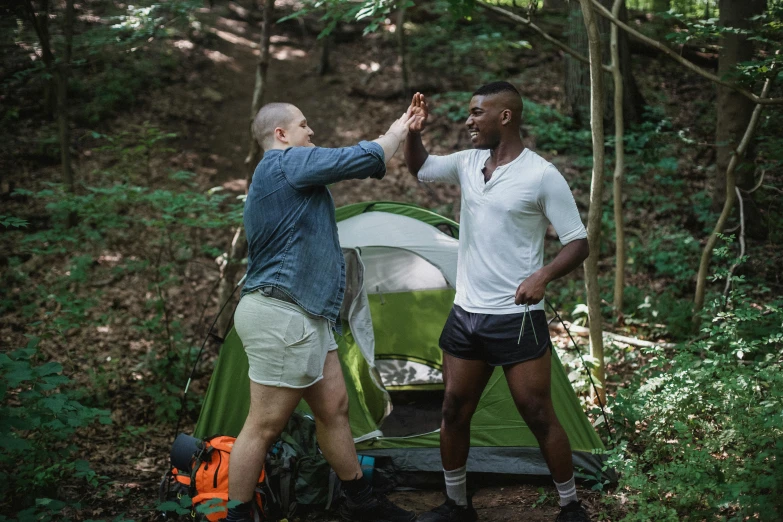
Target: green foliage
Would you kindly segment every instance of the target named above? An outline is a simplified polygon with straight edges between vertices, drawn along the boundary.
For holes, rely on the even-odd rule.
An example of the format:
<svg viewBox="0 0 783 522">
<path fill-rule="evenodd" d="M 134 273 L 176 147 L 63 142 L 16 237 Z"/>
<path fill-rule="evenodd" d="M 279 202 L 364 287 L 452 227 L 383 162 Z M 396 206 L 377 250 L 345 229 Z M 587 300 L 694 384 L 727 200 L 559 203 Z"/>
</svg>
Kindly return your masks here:
<svg viewBox="0 0 783 522">
<path fill-rule="evenodd" d="M 4 503 L 11 502 L 15 507 L 23 506 L 38 498 L 37 503 L 48 508 L 65 506 L 61 502 L 37 497 L 56 494 L 58 484 L 65 479 L 83 481 L 91 487 L 97 487 L 100 480 L 87 461 L 75 457 L 76 447 L 74 439 L 80 429 L 97 422 L 108 425 L 111 421 L 108 411 L 86 407 L 73 398 L 73 392 L 68 390 L 69 378 L 62 374 L 63 367 L 57 362 L 38 363 L 40 357 L 37 348 L 40 339 L 32 338 L 26 347 L 0 354 L 0 439 L 2 443 L 0 454 L 0 470 L 5 477 L 0 483 L 0 497 Z"/>
<path fill-rule="evenodd" d="M 692 284 L 693 276 L 698 265 L 700 250 L 699 242 L 687 231 L 673 227 L 663 226 L 651 229 L 645 236 L 629 238 L 627 246 L 628 258 L 628 264 L 637 272 L 645 271 L 655 278 L 666 278 L 670 283 L 672 289 L 683 290 Z"/>
<path fill-rule="evenodd" d="M 783 311 L 780 302 L 760 306 L 741 291 L 734 291 L 729 300 L 716 299 L 708 313 L 713 319 L 698 339 L 669 351 L 660 348 L 642 349 L 648 361 L 628 386 L 620 390 L 612 404 L 614 423 L 621 442 L 612 452 L 612 463 L 622 473 L 619 487 L 628 502 L 626 520 L 695 520 L 712 519 L 743 520 L 747 517 L 763 520 L 780 520 L 783 514 L 783 377 L 779 370 L 783 357 Z"/>
<path fill-rule="evenodd" d="M 101 296 L 100 291 L 84 293 L 83 288 L 96 278 L 121 278 L 133 273 L 146 278 L 148 295 L 145 317 L 133 321 L 133 327 L 152 343 L 137 370 L 145 378 L 136 380 L 137 386 L 128 390 L 142 395 L 153 407 L 148 414 L 157 422 L 170 422 L 176 420 L 181 389 L 196 351 L 182 322 L 171 314 L 169 291 L 182 285 L 183 269 L 202 248 L 198 245 L 198 231 L 233 226 L 241 220 L 243 202 L 218 190 L 202 191 L 194 188 L 193 173 L 182 171 L 171 173 L 167 182 L 172 188 L 153 189 L 128 182 L 114 182 L 115 177 L 129 178 L 130 165 L 143 166 L 152 154 L 160 152 L 159 145 L 175 136 L 145 124 L 137 135 L 104 138 L 109 143 L 102 152 L 115 155 L 119 160 L 113 171 L 104 173 L 104 184 L 86 187 L 72 195 L 60 184 L 49 183 L 46 188 L 37 192 L 19 190 L 15 193 L 41 202 L 50 216 L 49 227 L 22 236 L 15 251 L 21 256 L 68 256 L 57 277 L 52 277 L 44 284 L 29 284 L 23 265 L 17 260 L 9 263 L 11 269 L 3 274 L 5 285 L 27 286 L 24 292 L 13 293 L 0 299 L 0 310 L 20 310 L 31 318 L 48 309 L 42 320 L 32 324 L 44 338 L 59 337 L 89 325 L 105 324 L 106 317 L 96 318 L 93 311 Z M 135 254 L 125 256 L 108 271 L 95 261 L 104 251 L 127 251 L 132 238 L 145 238 L 144 243 L 131 248 Z M 98 385 L 120 380 L 108 366 L 90 377 Z M 99 393 L 85 393 L 80 399 L 97 406 L 107 406 L 108 396 Z M 196 408 L 198 398 L 191 396 L 187 408 Z M 76 225 L 69 226 L 69 216 L 76 216 Z"/>
<path fill-rule="evenodd" d="M 591 144 L 591 131 L 576 128 L 571 118 L 562 114 L 549 106 L 538 104 L 530 100 L 524 100 L 523 127 L 529 128 L 529 133 L 536 139 L 536 148 L 551 151 L 556 151 L 560 154 L 573 154 L 579 156 L 590 156 L 592 151 Z"/>
<path fill-rule="evenodd" d="M 469 91 L 455 91 L 441 94 L 436 94 L 431 97 L 432 102 L 431 109 L 434 114 L 442 115 L 455 122 L 463 122 L 467 119 L 469 103 L 473 94 Z"/>
<path fill-rule="evenodd" d="M 27 227 L 28 225 L 27 220 L 19 218 L 12 216 L 4 215 L 0 215 L 0 224 L 7 228 L 12 227 L 18 228 L 23 227 Z"/>
<path fill-rule="evenodd" d="M 470 85 L 480 84 L 497 79 L 498 75 L 506 75 L 509 67 L 513 64 L 518 63 L 520 50 L 532 48 L 527 41 L 521 40 L 517 29 L 504 24 L 494 24 L 484 17 L 466 20 L 456 15 L 451 2 L 439 0 L 427 7 L 440 16 L 438 24 L 421 25 L 415 24 L 409 28 L 408 47 L 412 70 L 458 70 L 464 83 Z"/>
<path fill-rule="evenodd" d="M 678 44 L 694 43 L 701 44 L 720 44 L 720 38 L 730 35 L 739 35 L 746 36 L 756 44 L 756 53 L 752 60 L 738 63 L 734 69 L 727 74 L 727 78 L 737 81 L 747 87 L 752 87 L 754 83 L 762 79 L 775 76 L 781 77 L 779 73 L 772 73 L 780 59 L 774 54 L 783 44 L 783 25 L 780 21 L 783 14 L 783 5 L 779 2 L 771 2 L 765 12 L 750 19 L 751 27 L 747 29 L 727 26 L 720 23 L 718 17 L 693 20 L 684 14 L 673 11 L 663 15 L 678 26 L 676 31 L 666 35 L 666 39 Z"/>
<path fill-rule="evenodd" d="M 161 80 L 177 68 L 172 52 L 159 49 L 155 42 L 181 34 L 195 24 L 194 11 L 201 7 L 201 3 L 193 0 L 178 0 L 167 2 L 151 2 L 143 0 L 132 5 L 109 4 L 90 11 L 91 22 L 77 20 L 72 43 L 73 48 L 69 86 L 69 104 L 74 108 L 69 112 L 77 122 L 96 123 L 118 110 L 130 107 L 139 95 L 147 90 L 161 85 Z M 52 72 L 45 67 L 43 60 L 30 60 L 28 65 L 3 80 L 4 91 L 13 95 L 32 86 L 42 94 L 51 91 Z M 64 21 L 63 11 L 59 6 L 51 9 L 49 31 L 56 66 L 62 56 Z M 33 31 L 26 14 L 20 11 L 14 39 L 25 47 L 40 47 L 37 34 Z M 18 107 L 4 103 L 1 119 L 6 122 L 18 119 Z"/>
<path fill-rule="evenodd" d="M 306 0 L 303 6 L 296 10 L 292 14 L 284 16 L 276 22 L 279 23 L 305 16 L 312 13 L 322 14 L 320 20 L 325 23 L 325 28 L 318 34 L 319 39 L 329 35 L 341 22 L 367 21 L 364 31 L 365 35 L 376 31 L 384 24 L 386 19 L 393 11 L 402 8 L 414 6 L 413 0 L 365 0 L 357 2 L 347 2 L 340 0 Z"/>
<path fill-rule="evenodd" d="M 639 288 L 632 286 L 626 288 L 624 303 L 624 321 L 627 325 L 640 327 L 651 336 L 661 336 L 671 340 L 681 340 L 688 339 L 691 335 L 693 327 L 692 323 L 693 309 L 692 296 L 688 293 L 684 294 L 680 291 L 668 289 L 658 292 L 653 292 L 646 288 Z"/>
</svg>

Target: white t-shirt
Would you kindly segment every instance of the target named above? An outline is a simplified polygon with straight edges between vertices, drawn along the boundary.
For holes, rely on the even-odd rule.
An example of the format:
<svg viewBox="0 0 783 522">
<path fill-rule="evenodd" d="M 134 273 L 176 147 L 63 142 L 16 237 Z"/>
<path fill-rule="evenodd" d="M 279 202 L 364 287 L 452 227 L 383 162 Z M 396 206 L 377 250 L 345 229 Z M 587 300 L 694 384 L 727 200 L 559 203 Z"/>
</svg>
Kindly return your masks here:
<svg viewBox="0 0 783 522">
<path fill-rule="evenodd" d="M 514 304 L 515 293 L 522 281 L 543 266 L 545 234 L 548 224 L 552 224 L 563 245 L 587 236 L 572 194 L 566 180 L 554 166 L 532 151 L 525 149 L 518 157 L 508 164 L 497 167 L 489 181 L 485 183 L 482 170 L 490 154 L 489 150 L 468 150 L 444 156 L 430 155 L 418 173 L 418 180 L 425 182 L 449 182 L 461 185 L 461 219 L 455 304 L 469 312 L 500 315 L 522 312 L 521 308 Z M 529 309 L 544 309 L 543 300 Z"/>
</svg>

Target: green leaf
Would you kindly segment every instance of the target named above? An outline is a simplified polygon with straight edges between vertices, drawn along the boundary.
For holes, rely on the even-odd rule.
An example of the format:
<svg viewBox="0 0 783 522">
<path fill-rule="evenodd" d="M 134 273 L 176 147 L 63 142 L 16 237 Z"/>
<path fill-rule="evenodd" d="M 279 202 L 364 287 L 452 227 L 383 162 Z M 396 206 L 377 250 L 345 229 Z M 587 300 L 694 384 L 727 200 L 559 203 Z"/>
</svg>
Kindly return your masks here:
<svg viewBox="0 0 783 522">
<path fill-rule="evenodd" d="M 26 364 L 23 366 L 18 366 L 9 372 L 4 376 L 10 387 L 14 388 L 18 386 L 23 382 L 32 380 L 34 376 L 33 370 Z"/>
<path fill-rule="evenodd" d="M 51 512 L 58 512 L 64 508 L 68 505 L 64 502 L 59 500 L 47 498 L 37 498 L 36 501 L 36 505 L 48 508 Z"/>
<path fill-rule="evenodd" d="M 51 397 L 46 398 L 41 401 L 42 405 L 54 413 L 60 413 L 68 399 L 64 394 L 58 394 Z"/>
<path fill-rule="evenodd" d="M 14 436 L 7 436 L 0 437 L 0 447 L 8 451 L 22 451 L 26 450 L 30 448 L 30 444 L 27 440 L 18 438 Z"/>
<path fill-rule="evenodd" d="M 41 377 L 62 373 L 63 369 L 62 365 L 56 362 L 51 361 L 39 366 L 35 370 L 36 374 Z"/>
</svg>

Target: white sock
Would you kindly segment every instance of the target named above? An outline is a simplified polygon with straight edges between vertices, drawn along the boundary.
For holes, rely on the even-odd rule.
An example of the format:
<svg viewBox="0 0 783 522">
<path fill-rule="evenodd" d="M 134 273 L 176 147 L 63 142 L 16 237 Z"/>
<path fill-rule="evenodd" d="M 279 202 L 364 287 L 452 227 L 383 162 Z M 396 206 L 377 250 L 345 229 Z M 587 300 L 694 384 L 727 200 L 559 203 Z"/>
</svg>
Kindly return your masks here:
<svg viewBox="0 0 783 522">
<path fill-rule="evenodd" d="M 458 505 L 463 506 L 467 506 L 466 484 L 466 465 L 457 469 L 449 471 L 444 469 L 444 472 L 447 496 L 453 500 Z"/>
<path fill-rule="evenodd" d="M 570 503 L 578 500 L 577 493 L 574 476 L 572 475 L 571 479 L 563 483 L 554 482 L 560 497 L 560 505 L 561 507 L 565 506 Z"/>
</svg>

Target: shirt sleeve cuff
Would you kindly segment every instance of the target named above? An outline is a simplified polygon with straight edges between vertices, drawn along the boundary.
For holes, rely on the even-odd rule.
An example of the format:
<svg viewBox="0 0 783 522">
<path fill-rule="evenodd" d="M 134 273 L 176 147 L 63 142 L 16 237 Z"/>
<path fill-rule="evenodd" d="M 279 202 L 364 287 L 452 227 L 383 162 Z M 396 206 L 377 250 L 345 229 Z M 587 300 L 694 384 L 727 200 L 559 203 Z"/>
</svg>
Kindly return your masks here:
<svg viewBox="0 0 783 522">
<path fill-rule="evenodd" d="M 377 168 L 370 177 L 376 179 L 382 179 L 386 172 L 385 158 L 383 148 L 377 143 L 363 140 L 358 143 L 358 146 L 377 159 L 379 164 Z"/>
<path fill-rule="evenodd" d="M 587 238 L 587 232 L 583 226 L 563 236 L 559 236 L 559 239 L 562 245 L 564 246 L 573 241 Z"/>
</svg>

